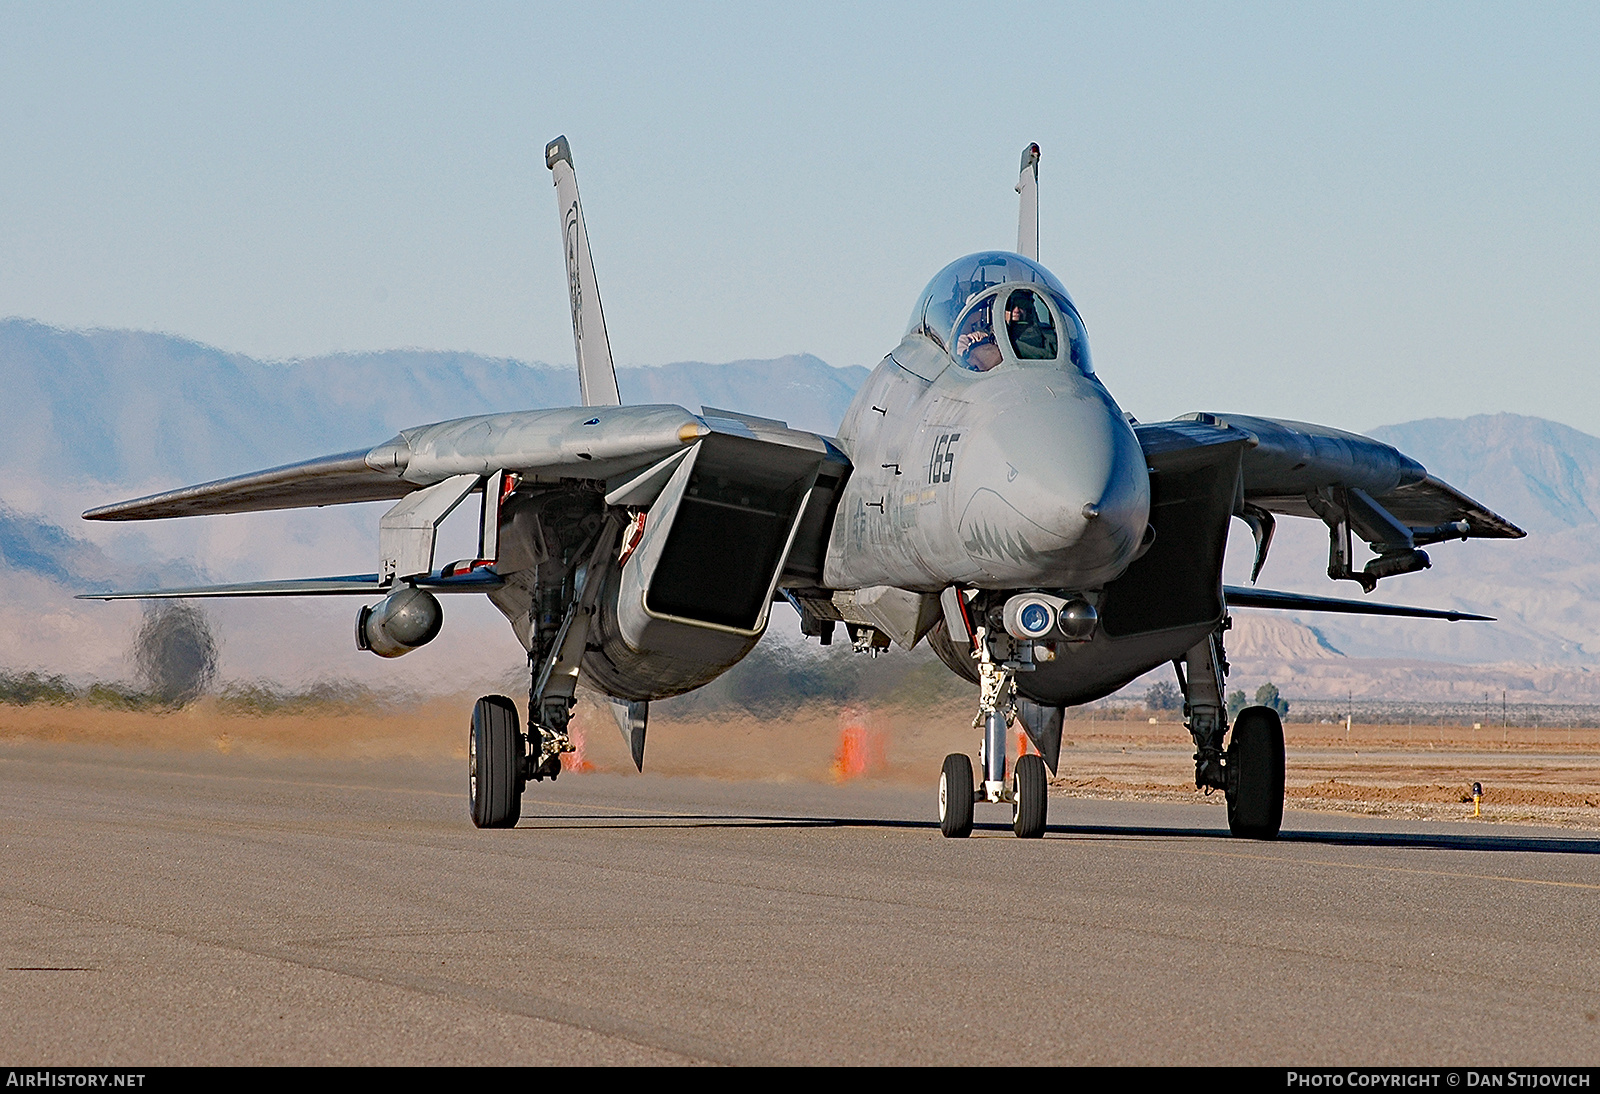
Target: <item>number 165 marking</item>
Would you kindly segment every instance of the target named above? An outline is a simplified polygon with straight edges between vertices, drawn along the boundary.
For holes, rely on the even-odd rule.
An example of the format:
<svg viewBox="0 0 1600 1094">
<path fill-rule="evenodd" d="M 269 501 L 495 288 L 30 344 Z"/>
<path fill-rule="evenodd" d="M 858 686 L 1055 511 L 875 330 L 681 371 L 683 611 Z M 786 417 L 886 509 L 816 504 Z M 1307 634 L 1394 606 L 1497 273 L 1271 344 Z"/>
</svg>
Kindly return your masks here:
<svg viewBox="0 0 1600 1094">
<path fill-rule="evenodd" d="M 940 436 L 932 447 L 928 473 L 928 483 L 933 484 L 951 481 L 955 455 L 953 450 L 961 435 L 957 433 L 948 433 Z"/>
</svg>

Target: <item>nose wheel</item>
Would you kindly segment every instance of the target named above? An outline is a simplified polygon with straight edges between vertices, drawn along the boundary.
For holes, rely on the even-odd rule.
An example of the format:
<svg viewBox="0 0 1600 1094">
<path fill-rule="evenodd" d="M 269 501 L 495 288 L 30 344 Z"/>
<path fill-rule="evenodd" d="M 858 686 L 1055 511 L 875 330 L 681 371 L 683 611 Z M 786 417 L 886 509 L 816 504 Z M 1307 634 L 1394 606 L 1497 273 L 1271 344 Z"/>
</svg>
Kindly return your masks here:
<svg viewBox="0 0 1600 1094">
<path fill-rule="evenodd" d="M 1007 740 L 1014 713 L 1014 673 L 1019 666 L 1010 661 L 997 662 L 990 653 L 983 628 L 978 628 L 980 707 L 973 727 L 984 730 L 980 755 L 983 782 L 974 790 L 974 770 L 970 757 L 960 753 L 946 756 L 939 784 L 939 816 L 941 833 L 948 838 L 965 838 L 972 833 L 974 802 L 1011 803 L 1013 831 L 1020 838 L 1042 838 L 1047 826 L 1048 786 L 1043 758 L 1032 754 L 1020 756 L 1008 779 Z"/>
<path fill-rule="evenodd" d="M 1013 828 L 1015 835 L 1021 838 L 1039 838 L 1043 836 L 1047 823 L 1047 786 L 1045 766 L 1041 757 L 1031 754 L 1019 756 L 1012 778 Z"/>
<path fill-rule="evenodd" d="M 939 816 L 941 833 L 948 838 L 966 838 L 972 832 L 974 811 L 973 768 L 969 756 L 957 753 L 946 756 L 939 784 Z"/>
</svg>

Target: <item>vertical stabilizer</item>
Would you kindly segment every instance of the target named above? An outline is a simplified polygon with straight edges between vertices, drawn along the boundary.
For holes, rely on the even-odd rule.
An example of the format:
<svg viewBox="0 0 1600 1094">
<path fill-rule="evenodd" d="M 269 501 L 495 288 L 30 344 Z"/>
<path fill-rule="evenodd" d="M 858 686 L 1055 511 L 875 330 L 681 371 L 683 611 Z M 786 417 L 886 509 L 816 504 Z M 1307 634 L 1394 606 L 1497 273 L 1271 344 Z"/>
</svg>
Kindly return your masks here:
<svg viewBox="0 0 1600 1094">
<path fill-rule="evenodd" d="M 620 405 L 620 398 L 581 206 L 568 141 L 561 135 L 547 146 L 545 155 L 557 194 L 567 272 L 582 403 L 586 406 Z"/>
<path fill-rule="evenodd" d="M 1039 254 L 1037 184 L 1040 149 L 1037 143 L 1030 143 L 1023 151 L 1019 179 L 1015 189 L 1020 196 L 1017 253 L 1038 262 Z"/>
</svg>

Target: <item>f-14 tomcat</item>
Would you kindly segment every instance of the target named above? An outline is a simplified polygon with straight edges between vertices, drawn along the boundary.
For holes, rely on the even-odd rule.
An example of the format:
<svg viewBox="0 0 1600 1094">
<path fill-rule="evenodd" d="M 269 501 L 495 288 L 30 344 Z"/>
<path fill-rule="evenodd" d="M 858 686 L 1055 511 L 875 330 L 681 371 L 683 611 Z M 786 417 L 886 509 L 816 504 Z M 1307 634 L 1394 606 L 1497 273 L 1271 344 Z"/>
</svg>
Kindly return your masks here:
<svg viewBox="0 0 1600 1094">
<path fill-rule="evenodd" d="M 565 247 L 582 407 L 503 412 L 419 426 L 371 447 L 93 509 L 87 520 L 139 520 L 395 499 L 379 523 L 377 574 L 97 595 L 112 598 L 351 594 L 382 598 L 357 612 L 356 646 L 391 658 L 431 642 L 443 624 L 438 593 L 483 592 L 503 612 L 530 659 L 526 733 L 511 698 L 479 698 L 470 725 L 470 816 L 480 828 L 516 825 L 527 782 L 558 776 L 579 681 L 606 696 L 641 771 L 649 702 L 700 688 L 741 660 L 763 636 L 774 601 L 793 605 L 804 633 L 828 644 L 841 623 L 858 652 L 928 643 L 950 670 L 978 685 L 979 781 L 968 754 L 947 756 L 939 782 L 940 829 L 951 838 L 971 833 L 975 801 L 1010 803 L 1017 836 L 1040 837 L 1047 822 L 1046 766 L 1057 768 L 1065 708 L 1107 695 L 1169 661 L 1183 690 L 1198 787 L 1224 790 L 1233 834 L 1272 839 L 1282 826 L 1285 738 L 1276 710 L 1249 706 L 1228 726 L 1223 639 L 1231 608 L 1286 608 L 1461 619 L 1485 616 L 1222 586 L 1224 546 L 1234 516 L 1251 528 L 1256 548 L 1252 587 L 1272 541 L 1276 514 L 1322 520 L 1330 530 L 1329 576 L 1363 585 L 1430 566 L 1424 546 L 1448 539 L 1521 537 L 1524 532 L 1434 477 L 1395 448 L 1356 434 L 1292 421 L 1207 412 L 1145 425 L 1124 414 L 1094 370 L 1080 313 L 1063 285 L 1037 261 L 1037 144 L 1023 151 L 1018 248 L 960 257 L 936 274 L 916 302 L 904 337 L 862 386 L 833 438 L 727 409 L 621 405 L 568 143 L 560 137 L 547 147 Z M 436 567 L 435 529 L 472 494 L 482 497 L 478 557 Z M 1035 748 L 1007 764 L 1008 725 L 1019 720 Z M 1359 538 L 1374 554 L 1358 571 L 1352 541 Z"/>
</svg>

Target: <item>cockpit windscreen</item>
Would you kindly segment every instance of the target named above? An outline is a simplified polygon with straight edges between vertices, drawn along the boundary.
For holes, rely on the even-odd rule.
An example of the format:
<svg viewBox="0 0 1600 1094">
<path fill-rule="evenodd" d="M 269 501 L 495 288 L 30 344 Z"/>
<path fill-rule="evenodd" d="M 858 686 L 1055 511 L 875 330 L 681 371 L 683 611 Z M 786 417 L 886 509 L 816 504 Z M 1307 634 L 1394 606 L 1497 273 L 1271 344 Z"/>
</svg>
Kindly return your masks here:
<svg viewBox="0 0 1600 1094">
<path fill-rule="evenodd" d="M 1069 362 L 1085 375 L 1093 375 L 1086 337 L 1075 307 L 1060 282 L 1044 268 L 1020 255 L 1006 252 L 981 252 L 958 260 L 937 273 L 918 300 L 907 333 L 924 333 L 948 351 L 960 366 L 983 373 L 1009 360 L 1020 363 Z"/>
</svg>

